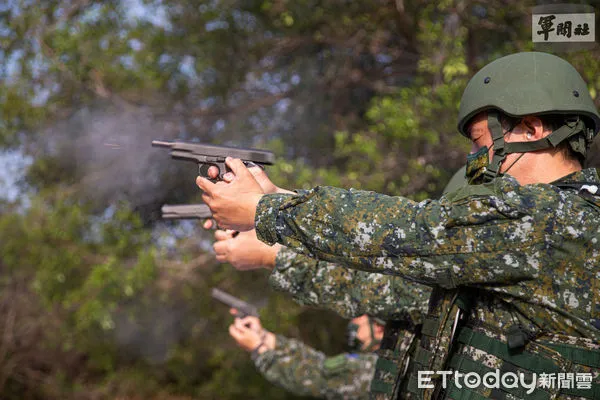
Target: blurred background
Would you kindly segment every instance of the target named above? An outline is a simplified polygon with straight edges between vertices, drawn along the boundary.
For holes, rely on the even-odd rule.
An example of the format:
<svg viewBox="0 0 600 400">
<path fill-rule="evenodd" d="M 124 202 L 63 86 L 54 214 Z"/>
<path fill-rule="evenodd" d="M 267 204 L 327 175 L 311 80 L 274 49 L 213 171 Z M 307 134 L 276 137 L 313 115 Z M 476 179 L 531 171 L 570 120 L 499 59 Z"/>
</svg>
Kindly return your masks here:
<svg viewBox="0 0 600 400">
<path fill-rule="evenodd" d="M 333 184 L 407 196 L 416 200 L 438 196 L 451 175 L 463 164 L 470 144 L 455 131 L 458 102 L 468 78 L 487 62 L 510 52 L 531 50 L 531 7 L 543 1 L 413 0 L 173 0 L 169 1 L 5 0 L 0 3 L 0 399 L 294 399 L 264 380 L 254 369 L 247 353 L 237 347 L 226 330 L 231 320 L 227 307 L 210 300 L 210 287 L 219 287 L 260 307 L 263 324 L 269 330 L 303 340 L 330 355 L 344 350 L 344 320 L 329 312 L 302 308 L 268 288 L 266 270 L 242 273 L 214 261 L 211 232 L 204 232 L 196 221 L 161 222 L 160 205 L 199 202 L 195 164 L 171 161 L 166 150 L 150 147 L 152 139 L 174 139 L 272 150 L 279 161 L 267 171 L 277 185 L 293 189 Z M 600 104 L 600 50 L 559 54 L 573 63 L 590 85 L 591 96 Z M 586 1 L 596 8 L 597 27 L 599 1 Z"/>
</svg>

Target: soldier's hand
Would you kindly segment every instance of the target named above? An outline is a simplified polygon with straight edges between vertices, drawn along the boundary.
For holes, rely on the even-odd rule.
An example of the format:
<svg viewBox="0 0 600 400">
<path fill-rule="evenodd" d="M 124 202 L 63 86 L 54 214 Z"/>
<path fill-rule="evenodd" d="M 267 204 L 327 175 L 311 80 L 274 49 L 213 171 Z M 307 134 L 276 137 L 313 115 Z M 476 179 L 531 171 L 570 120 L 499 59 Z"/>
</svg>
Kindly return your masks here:
<svg viewBox="0 0 600 400">
<path fill-rule="evenodd" d="M 247 351 L 251 351 L 257 348 L 260 344 L 264 342 L 264 338 L 265 334 L 258 318 L 249 316 L 242 319 L 238 318 L 235 319 L 233 324 L 229 328 L 229 332 L 232 337 L 240 347 Z"/>
<path fill-rule="evenodd" d="M 252 316 L 247 316 L 243 318 L 237 318 L 238 321 L 246 327 L 261 335 L 263 335 L 266 333 L 263 328 L 262 326 L 259 318 Z"/>
<path fill-rule="evenodd" d="M 213 217 L 222 228 L 240 231 L 247 231 L 254 228 L 254 222 L 256 207 L 263 194 L 262 188 L 254 178 L 252 174 L 246 167 L 241 160 L 228 157 L 225 162 L 233 172 L 234 176 L 229 183 L 225 182 L 220 182 L 214 183 L 207 179 L 200 176 L 197 177 L 196 183 L 204 192 L 202 196 L 203 200 L 211 209 Z"/>
<path fill-rule="evenodd" d="M 256 165 L 248 167 L 248 169 L 251 173 L 262 189 L 265 194 L 278 193 L 295 193 L 284 189 L 283 189 L 275 185 L 269 178 L 266 173 L 264 169 Z M 214 166 L 211 166 L 208 171 L 208 176 L 213 179 L 217 177 L 219 172 L 218 168 Z M 226 182 L 230 183 L 234 179 L 235 175 L 230 172 L 224 174 L 223 179 Z"/>
<path fill-rule="evenodd" d="M 257 239 L 255 231 L 241 232 L 236 236 L 230 231 L 216 230 L 215 235 L 216 241 L 213 246 L 216 255 L 216 259 L 221 262 L 227 262 L 234 266 L 237 270 L 251 270 L 263 267 L 270 270 L 274 267 L 277 254 L 281 246 L 279 245 L 269 246 Z"/>
<path fill-rule="evenodd" d="M 258 166 L 247 167 L 261 187 L 264 193 L 274 193 L 281 192 L 279 193 L 287 192 L 283 189 L 281 189 L 274 185 L 270 180 L 263 169 Z M 219 174 L 219 170 L 216 166 L 211 166 L 208 170 L 208 176 L 212 179 L 216 178 Z M 203 225 L 204 229 L 210 229 L 216 227 L 216 222 L 212 219 L 207 219 Z M 223 182 L 231 183 L 236 176 L 230 172 L 228 172 L 223 175 Z"/>
<path fill-rule="evenodd" d="M 258 333 L 262 335 L 266 332 L 263 328 L 260 322 L 260 319 L 252 316 L 241 318 L 238 315 L 238 310 L 232 307 L 229 311 L 231 315 L 235 317 L 236 319 L 240 319 L 246 321 L 245 324 L 246 327 L 254 330 Z M 248 319 L 245 318 L 250 318 Z"/>
</svg>

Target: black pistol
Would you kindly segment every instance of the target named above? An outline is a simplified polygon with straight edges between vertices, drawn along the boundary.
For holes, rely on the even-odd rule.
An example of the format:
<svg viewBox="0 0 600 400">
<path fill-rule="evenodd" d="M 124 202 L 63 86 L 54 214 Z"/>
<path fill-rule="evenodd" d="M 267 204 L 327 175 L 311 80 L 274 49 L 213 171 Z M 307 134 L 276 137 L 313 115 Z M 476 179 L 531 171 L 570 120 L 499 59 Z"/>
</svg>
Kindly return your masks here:
<svg viewBox="0 0 600 400">
<path fill-rule="evenodd" d="M 213 288 L 211 294 L 213 298 L 237 310 L 236 318 L 243 318 L 249 316 L 259 317 L 258 311 L 256 307 L 244 301 L 224 292 L 217 288 Z"/>
<path fill-rule="evenodd" d="M 154 140 L 151 145 L 154 147 L 163 147 L 170 148 L 170 154 L 173 159 L 192 161 L 196 162 L 199 167 L 199 175 L 208 178 L 213 181 L 222 180 L 224 174 L 230 170 L 224 162 L 227 156 L 241 159 L 247 166 L 252 166 L 257 165 L 263 168 L 266 165 L 273 165 L 275 157 L 273 152 L 255 149 L 247 149 L 223 146 L 201 144 L 178 141 L 171 142 Z M 213 179 L 209 178 L 208 173 L 209 166 L 216 166 L 219 170 L 218 178 Z"/>
</svg>

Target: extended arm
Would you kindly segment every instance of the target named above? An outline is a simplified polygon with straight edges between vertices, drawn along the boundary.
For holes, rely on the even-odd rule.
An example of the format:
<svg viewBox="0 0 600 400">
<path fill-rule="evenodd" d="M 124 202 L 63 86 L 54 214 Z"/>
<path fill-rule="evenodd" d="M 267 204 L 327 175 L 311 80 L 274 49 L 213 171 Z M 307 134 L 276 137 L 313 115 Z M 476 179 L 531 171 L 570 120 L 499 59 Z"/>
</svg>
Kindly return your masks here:
<svg viewBox="0 0 600 400">
<path fill-rule="evenodd" d="M 505 178 L 504 187 L 473 186 L 464 188 L 449 197 L 444 197 L 439 201 L 414 202 L 402 197 L 392 197 L 369 192 L 318 187 L 300 196 L 277 194 L 263 196 L 257 208 L 255 223 L 258 238 L 268 243 L 278 242 L 295 250 L 323 260 L 345 264 L 354 268 L 375 272 L 398 275 L 426 284 L 447 287 L 485 282 L 489 284 L 504 284 L 532 278 L 537 272 L 536 259 L 531 257 L 532 251 L 522 253 L 521 249 L 538 246 L 542 249 L 545 231 L 552 221 L 534 221 L 534 217 L 528 213 L 533 206 L 522 202 L 526 195 L 510 196 L 510 191 L 524 190 L 511 178 Z M 511 203 L 512 198 L 519 198 L 521 203 Z"/>
<path fill-rule="evenodd" d="M 392 197 L 370 192 L 324 187 L 318 187 L 300 195 L 278 194 L 266 195 L 251 174 L 239 160 L 228 160 L 235 177 L 230 183 L 212 183 L 202 178 L 197 179 L 198 184 L 205 192 L 202 197 L 210 207 L 216 220 L 225 228 L 244 230 L 256 228 L 259 239 L 269 244 L 280 243 L 296 251 L 327 261 L 341 263 L 361 270 L 398 275 L 424 284 L 449 288 L 468 284 L 507 285 L 536 277 L 552 232 L 556 207 L 564 202 L 557 190 L 549 185 L 520 185 L 513 177 L 506 176 L 486 185 L 466 186 L 439 200 L 417 203 L 402 197 Z M 539 208 L 548 208 L 548 213 L 540 213 Z"/>
<path fill-rule="evenodd" d="M 367 314 L 386 320 L 409 320 L 415 325 L 421 323 L 422 314 L 426 312 L 430 289 L 426 286 L 406 281 L 400 277 L 354 270 L 329 263 L 315 260 L 282 247 L 277 255 L 276 263 L 269 280 L 270 284 L 274 289 L 290 293 L 299 304 L 330 309 L 347 318 L 352 318 L 363 314 Z"/>
<path fill-rule="evenodd" d="M 430 289 L 422 285 L 406 281 L 400 277 L 353 270 L 325 262 L 320 262 L 304 255 L 299 254 L 279 245 L 271 247 L 259 241 L 253 231 L 239 233 L 236 237 L 225 231 L 215 231 L 217 242 L 213 245 L 218 261 L 231 263 L 236 269 L 243 270 L 263 267 L 273 270 L 270 277 L 270 282 L 274 289 L 289 293 L 301 304 L 330 309 L 348 318 L 364 314 L 380 317 L 385 320 L 398 319 L 411 321 L 415 325 L 421 322 L 421 314 L 426 308 Z"/>
<path fill-rule="evenodd" d="M 256 367 L 267 380 L 295 394 L 312 396 L 330 399 L 367 399 L 370 384 L 373 376 L 376 359 L 376 354 L 343 354 L 333 357 L 328 357 L 299 341 L 277 336 L 275 349 L 266 351 L 254 359 Z"/>
</svg>

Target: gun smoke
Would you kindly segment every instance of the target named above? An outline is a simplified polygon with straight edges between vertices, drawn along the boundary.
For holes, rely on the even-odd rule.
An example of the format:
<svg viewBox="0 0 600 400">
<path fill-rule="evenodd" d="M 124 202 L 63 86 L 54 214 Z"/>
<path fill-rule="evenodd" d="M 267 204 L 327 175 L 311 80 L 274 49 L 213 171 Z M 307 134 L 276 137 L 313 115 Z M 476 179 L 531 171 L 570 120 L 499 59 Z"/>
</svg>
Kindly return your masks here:
<svg viewBox="0 0 600 400">
<path fill-rule="evenodd" d="M 95 106 L 81 109 L 68 118 L 43 131 L 29 147 L 42 156 L 48 156 L 62 160 L 60 165 L 65 165 L 74 172 L 75 180 L 73 184 L 76 195 L 107 206 L 119 200 L 127 200 L 134 208 L 158 203 L 171 196 L 175 188 L 174 183 L 182 183 L 178 178 L 175 182 L 172 175 L 183 168 L 174 165 L 167 154 L 151 147 L 151 140 L 159 138 L 174 138 L 181 134 L 178 124 L 172 121 L 159 120 L 146 109 L 132 107 L 119 109 L 113 106 Z M 193 192 L 194 167 L 185 165 L 190 174 L 187 185 L 182 185 L 188 194 Z"/>
<path fill-rule="evenodd" d="M 78 110 L 69 117 L 45 129 L 26 145 L 26 152 L 37 158 L 50 158 L 67 172 L 68 181 L 60 183 L 77 198 L 92 202 L 96 213 L 104 218 L 110 218 L 118 201 L 125 201 L 152 220 L 160 218 L 160 206 L 164 203 L 178 204 L 185 200 L 194 201 L 193 196 L 199 196 L 200 192 L 194 182 L 198 168 L 193 164 L 174 162 L 167 152 L 151 147 L 152 140 L 182 138 L 180 125 L 172 120 L 161 120 L 144 108 L 117 108 L 113 105 L 98 104 Z M 152 296 L 146 296 L 146 302 L 121 304 L 118 311 L 113 316 L 113 324 L 109 333 L 126 354 L 142 358 L 152 364 L 165 363 L 180 341 L 189 336 L 192 331 L 203 331 L 206 321 L 197 320 L 190 322 L 195 313 L 185 307 L 185 302 L 180 299 L 165 303 L 161 300 L 151 301 Z M 153 237 L 160 237 L 167 233 L 164 225 L 156 225 L 153 231 Z M 130 313 L 136 313 L 135 318 L 131 318 Z"/>
</svg>

